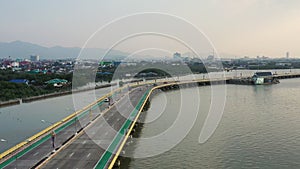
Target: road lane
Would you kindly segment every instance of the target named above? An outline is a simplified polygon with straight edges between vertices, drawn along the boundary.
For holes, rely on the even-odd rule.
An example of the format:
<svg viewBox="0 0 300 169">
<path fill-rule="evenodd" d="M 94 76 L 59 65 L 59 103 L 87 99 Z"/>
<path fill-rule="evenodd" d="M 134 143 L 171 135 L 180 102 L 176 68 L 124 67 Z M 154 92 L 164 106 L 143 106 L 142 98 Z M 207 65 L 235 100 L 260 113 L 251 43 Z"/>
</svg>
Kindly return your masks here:
<svg viewBox="0 0 300 169">
<path fill-rule="evenodd" d="M 51 142 L 50 138 L 43 142 L 39 145 L 27 152 L 22 156 L 13 156 L 14 161 L 4 167 L 5 169 L 16 168 L 31 168 L 33 167 L 42 160 L 51 155 L 51 153 L 53 150 Z M 100 103 L 100 104 L 92 109 L 92 111 L 85 115 L 81 117 L 77 116 L 77 121 L 66 127 L 62 130 L 61 131 L 56 133 L 56 138 L 55 143 L 56 147 L 60 147 L 63 144 L 68 140 L 74 136 L 75 132 L 86 126 L 93 119 L 102 113 L 102 111 L 106 109 L 108 107 L 108 103 Z M 120 94 L 116 94 L 115 98 L 119 100 L 122 95 L 124 95 L 124 91 Z"/>
<path fill-rule="evenodd" d="M 94 121 L 82 134 L 76 140 L 71 143 L 65 148 L 59 152 L 42 167 L 43 168 L 93 168 L 101 157 L 105 150 L 109 146 L 119 130 L 127 119 L 147 89 L 144 87 L 140 87 L 140 89 L 136 89 L 131 92 L 128 97 L 124 97 L 117 102 L 108 112 Z M 81 143 L 86 142 L 83 144 Z"/>
</svg>

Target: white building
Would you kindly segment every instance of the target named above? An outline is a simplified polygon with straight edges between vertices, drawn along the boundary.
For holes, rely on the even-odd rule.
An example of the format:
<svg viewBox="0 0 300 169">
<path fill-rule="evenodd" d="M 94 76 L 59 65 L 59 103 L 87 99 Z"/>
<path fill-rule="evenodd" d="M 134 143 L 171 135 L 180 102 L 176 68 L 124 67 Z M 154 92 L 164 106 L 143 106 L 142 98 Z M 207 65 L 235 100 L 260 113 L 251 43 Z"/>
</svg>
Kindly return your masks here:
<svg viewBox="0 0 300 169">
<path fill-rule="evenodd" d="M 19 62 L 12 62 L 11 65 L 13 67 L 19 67 Z"/>
<path fill-rule="evenodd" d="M 39 55 L 31 55 L 30 58 L 31 61 L 39 61 Z"/>
</svg>

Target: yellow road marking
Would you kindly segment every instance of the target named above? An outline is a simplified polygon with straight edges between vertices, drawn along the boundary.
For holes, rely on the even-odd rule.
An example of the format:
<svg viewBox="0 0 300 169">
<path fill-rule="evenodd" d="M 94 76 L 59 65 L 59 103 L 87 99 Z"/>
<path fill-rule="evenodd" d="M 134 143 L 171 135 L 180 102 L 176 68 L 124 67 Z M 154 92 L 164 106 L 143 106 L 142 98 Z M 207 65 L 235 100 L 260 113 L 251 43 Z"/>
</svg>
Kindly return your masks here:
<svg viewBox="0 0 300 169">
<path fill-rule="evenodd" d="M 97 119 L 101 117 L 114 107 L 117 103 L 121 101 L 123 99 L 121 99 L 118 101 L 113 105 L 108 107 L 108 109 L 104 109 L 106 110 L 92 122 L 83 130 L 81 131 L 71 139 L 64 145 L 59 148 L 59 150 L 58 150 L 46 159 L 46 160 L 36 167 L 36 169 L 40 169 L 42 167 L 46 164 L 52 159 L 61 151 L 66 148 L 72 143 L 79 137 L 84 133 L 84 131 L 91 127 L 93 123 L 94 124 L 97 120 Z M 131 92 L 127 92 L 123 97 L 129 94 Z"/>
</svg>

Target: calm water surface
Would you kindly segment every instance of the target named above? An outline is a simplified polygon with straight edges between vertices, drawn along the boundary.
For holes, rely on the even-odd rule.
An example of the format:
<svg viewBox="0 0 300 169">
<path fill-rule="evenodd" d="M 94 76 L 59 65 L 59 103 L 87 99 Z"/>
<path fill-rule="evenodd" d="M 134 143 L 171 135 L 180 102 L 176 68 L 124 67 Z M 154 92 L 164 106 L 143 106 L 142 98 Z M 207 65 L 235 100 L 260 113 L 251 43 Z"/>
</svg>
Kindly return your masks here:
<svg viewBox="0 0 300 169">
<path fill-rule="evenodd" d="M 300 83 L 300 79 L 289 79 L 287 80 L 281 80 L 280 84 L 275 85 L 257 86 L 227 85 L 226 105 L 222 119 L 217 129 L 213 135 L 206 143 L 202 144 L 198 143 L 199 134 L 210 105 L 210 86 L 199 87 L 200 99 L 199 103 L 200 107 L 199 113 L 195 124 L 183 141 L 170 150 L 162 154 L 147 158 L 131 158 L 129 165 L 124 167 L 135 168 L 300 168 Z M 156 95 L 152 100 L 150 109 L 146 112 L 145 121 L 149 121 L 144 126 L 140 134 L 140 138 L 145 138 L 157 135 L 170 127 L 178 114 L 181 92 L 193 95 L 194 89 L 182 89 L 175 91 L 167 92 Z M 153 149 L 154 147 L 142 145 L 138 140 L 127 148 L 130 153 L 138 154 L 137 149 L 142 147 L 142 149 Z M 191 97 L 184 112 L 188 117 L 195 104 L 195 100 Z M 155 146 L 159 148 L 159 143 Z"/>
<path fill-rule="evenodd" d="M 93 91 L 90 91 L 78 93 L 75 94 L 41 100 L 8 107 L 0 108 L 0 139 L 4 139 L 8 141 L 4 142 L 0 142 L 0 152 L 2 152 L 10 147 L 11 147 L 37 133 L 43 129 L 51 125 L 50 123 L 42 123 L 41 120 L 45 120 L 53 123 L 59 121 L 65 117 L 82 108 L 93 102 L 97 98 L 99 98 L 104 95 L 111 91 L 111 88 L 104 88 Z M 73 98 L 80 98 L 80 101 L 73 102 Z"/>
</svg>

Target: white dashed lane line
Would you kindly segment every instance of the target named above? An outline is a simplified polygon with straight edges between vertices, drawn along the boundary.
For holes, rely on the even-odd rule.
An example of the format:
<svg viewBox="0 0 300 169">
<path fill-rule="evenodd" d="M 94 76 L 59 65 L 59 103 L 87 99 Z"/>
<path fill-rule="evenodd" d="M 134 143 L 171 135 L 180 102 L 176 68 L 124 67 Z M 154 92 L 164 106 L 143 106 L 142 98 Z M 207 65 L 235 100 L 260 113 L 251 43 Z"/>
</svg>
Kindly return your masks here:
<svg viewBox="0 0 300 169">
<path fill-rule="evenodd" d="M 90 152 L 86 157 L 87 157 L 88 159 L 91 154 Z"/>
<path fill-rule="evenodd" d="M 69 157 L 72 157 L 74 154 L 74 152 L 70 154 Z"/>
</svg>

